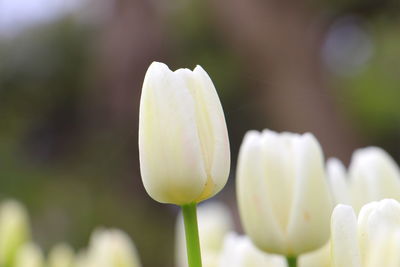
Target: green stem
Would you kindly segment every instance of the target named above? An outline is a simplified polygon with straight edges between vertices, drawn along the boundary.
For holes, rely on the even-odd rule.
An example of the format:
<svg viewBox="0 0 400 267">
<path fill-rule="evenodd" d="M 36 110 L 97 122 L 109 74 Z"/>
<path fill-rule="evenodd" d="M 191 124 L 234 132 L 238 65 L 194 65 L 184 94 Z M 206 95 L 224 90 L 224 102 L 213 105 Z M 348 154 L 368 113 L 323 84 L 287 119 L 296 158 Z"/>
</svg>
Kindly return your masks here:
<svg viewBox="0 0 400 267">
<path fill-rule="evenodd" d="M 196 209 L 196 203 L 190 203 L 192 204 L 181 205 L 182 210 L 184 219 L 186 238 L 186 245 L 187 249 L 188 263 L 189 267 L 202 267 L 201 256 L 199 238 L 197 218 Z"/>
<path fill-rule="evenodd" d="M 289 267 L 297 267 L 297 257 L 295 256 L 290 256 L 286 257 L 286 258 L 288 266 Z"/>
</svg>

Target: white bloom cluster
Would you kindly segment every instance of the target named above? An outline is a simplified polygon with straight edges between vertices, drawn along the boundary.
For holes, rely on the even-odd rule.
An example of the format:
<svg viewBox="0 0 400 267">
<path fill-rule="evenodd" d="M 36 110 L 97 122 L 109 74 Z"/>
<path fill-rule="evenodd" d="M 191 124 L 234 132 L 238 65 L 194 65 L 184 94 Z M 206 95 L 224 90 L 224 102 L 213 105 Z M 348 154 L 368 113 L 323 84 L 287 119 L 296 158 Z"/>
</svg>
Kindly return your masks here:
<svg viewBox="0 0 400 267">
<path fill-rule="evenodd" d="M 183 206 L 190 266 L 201 266 L 200 250 L 204 267 L 290 266 L 315 267 L 359 267 L 400 266 L 400 203 L 400 171 L 394 160 L 382 149 L 375 147 L 366 148 L 355 151 L 348 172 L 338 159 L 329 159 L 326 164 L 321 146 L 312 134 L 277 133 L 269 130 L 247 132 L 240 149 L 237 166 L 236 189 L 240 219 L 246 236 L 239 236 L 232 232 L 233 224 L 227 211 L 219 204 L 208 204 L 199 209 L 199 229 L 201 249 L 198 248 L 196 213 L 196 204 L 217 194 L 226 184 L 230 166 L 229 140 L 223 110 L 214 86 L 208 74 L 198 65 L 194 70 L 182 69 L 173 72 L 165 64 L 153 62 L 147 71 L 142 91 L 139 120 L 139 148 L 142 179 L 147 192 L 156 201 Z M 178 267 L 187 267 L 182 218 L 177 223 L 176 260 Z M 189 242 L 194 236 L 195 242 Z"/>
<path fill-rule="evenodd" d="M 114 229 L 98 229 L 93 232 L 89 246 L 87 249 L 76 254 L 70 246 L 64 243 L 55 245 L 46 256 L 38 245 L 31 239 L 29 217 L 24 207 L 13 199 L 0 203 L 0 266 L 5 267 L 140 267 L 141 265 L 135 246 L 127 234 L 120 230 Z"/>
</svg>

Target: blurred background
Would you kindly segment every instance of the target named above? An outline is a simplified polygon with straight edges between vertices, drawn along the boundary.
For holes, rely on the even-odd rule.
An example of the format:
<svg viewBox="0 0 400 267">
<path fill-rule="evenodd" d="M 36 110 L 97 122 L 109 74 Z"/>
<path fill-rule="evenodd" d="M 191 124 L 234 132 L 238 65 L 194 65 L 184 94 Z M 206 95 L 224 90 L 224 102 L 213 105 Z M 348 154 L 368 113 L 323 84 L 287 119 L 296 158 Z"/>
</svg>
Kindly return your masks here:
<svg viewBox="0 0 400 267">
<path fill-rule="evenodd" d="M 151 61 L 163 61 L 173 68 L 203 66 L 213 79 L 223 104 L 229 131 L 233 159 L 230 182 L 216 198 L 228 203 L 235 213 L 234 178 L 237 153 L 243 136 L 247 130 L 269 128 L 276 131 L 313 132 L 320 141 L 327 157 L 336 156 L 348 164 L 353 149 L 368 145 L 383 146 L 398 162 L 400 158 L 400 0 L 207 0 L 203 1 L 123 0 L 0 0 L 0 198 L 15 198 L 26 205 L 32 219 L 33 239 L 45 248 L 65 239 L 77 249 L 86 246 L 92 229 L 98 225 L 118 227 L 128 232 L 136 243 L 144 266 L 173 267 L 173 245 L 175 217 L 178 212 L 177 206 L 158 204 L 145 193 L 140 177 L 137 142 L 139 98 L 145 72 Z"/>
</svg>

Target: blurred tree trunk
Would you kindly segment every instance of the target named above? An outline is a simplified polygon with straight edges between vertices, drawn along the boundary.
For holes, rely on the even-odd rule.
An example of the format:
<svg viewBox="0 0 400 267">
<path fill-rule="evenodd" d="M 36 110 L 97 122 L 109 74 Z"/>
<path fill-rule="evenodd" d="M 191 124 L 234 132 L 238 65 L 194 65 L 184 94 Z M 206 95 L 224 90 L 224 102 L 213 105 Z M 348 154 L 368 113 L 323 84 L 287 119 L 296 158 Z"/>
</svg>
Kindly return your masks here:
<svg viewBox="0 0 400 267">
<path fill-rule="evenodd" d="M 110 159 L 122 154 L 126 162 L 120 162 L 122 168 L 129 174 L 125 178 L 127 183 L 134 182 L 139 190 L 144 190 L 140 184 L 139 164 L 137 143 L 138 137 L 138 119 L 140 96 L 144 75 L 150 63 L 155 60 L 161 60 L 166 53 L 164 32 L 163 31 L 164 25 L 163 18 L 153 2 L 145 0 L 102 0 L 107 2 L 107 12 L 109 16 L 99 27 L 100 31 L 94 44 L 94 79 L 93 90 L 89 93 L 87 102 L 92 103 L 88 111 L 87 126 L 90 132 L 96 132 L 97 142 L 102 147 L 112 146 L 115 152 L 104 156 Z M 137 176 L 132 180 L 132 171 Z"/>
<path fill-rule="evenodd" d="M 140 94 L 144 75 L 147 68 L 152 61 L 157 60 L 165 54 L 163 28 L 164 24 L 159 11 L 153 2 L 145 0 L 105 0 L 112 2 L 113 9 L 111 16 L 103 27 L 100 39 L 98 43 L 98 66 L 96 95 L 99 92 L 98 87 L 105 94 L 101 96 L 100 103 L 102 109 L 101 120 L 106 124 L 129 129 L 135 128 L 133 132 L 137 133 L 137 125 Z"/>
<path fill-rule="evenodd" d="M 94 89 L 90 98 L 95 100 L 95 106 L 89 121 L 93 121 L 97 124 L 92 126 L 99 132 L 104 132 L 101 141 L 106 142 L 114 148 L 118 146 L 117 152 L 109 151 L 105 158 L 111 158 L 118 171 L 118 183 L 120 187 L 119 197 L 124 199 L 128 206 L 130 202 L 136 202 L 136 211 L 133 210 L 136 225 L 145 225 L 150 233 L 141 233 L 140 228 L 130 229 L 141 251 L 141 259 L 146 266 L 170 266 L 172 249 L 168 241 L 172 239 L 172 232 L 165 233 L 164 226 L 172 228 L 173 220 L 161 209 L 161 205 L 157 206 L 146 194 L 140 178 L 138 152 L 138 127 L 140 94 L 146 70 L 152 61 L 163 61 L 167 52 L 163 17 L 155 3 L 147 0 L 102 0 L 112 2 L 113 10 L 110 18 L 101 27 L 100 37 L 96 45 L 96 72 Z M 156 243 L 160 252 L 154 257 L 154 243 L 145 241 L 149 238 L 153 240 L 155 235 L 162 238 Z M 148 224 L 154 214 L 164 214 L 163 220 Z M 138 207 L 145 207 L 146 214 L 138 213 Z M 115 157 L 108 154 L 115 153 Z"/>
<path fill-rule="evenodd" d="M 324 31 L 318 13 L 309 8 L 306 1 L 274 0 L 265 1 L 255 0 L 242 1 L 238 0 L 210 0 L 211 9 L 215 14 L 215 20 L 223 37 L 237 54 L 244 60 L 248 73 L 258 81 L 255 85 L 263 100 L 263 108 L 264 114 L 272 124 L 265 126 L 280 130 L 299 132 L 311 132 L 315 134 L 322 144 L 325 151 L 328 156 L 334 155 L 348 162 L 352 151 L 359 143 L 352 128 L 339 113 L 332 97 L 335 93 L 327 86 L 326 75 L 320 59 L 320 47 Z"/>
</svg>

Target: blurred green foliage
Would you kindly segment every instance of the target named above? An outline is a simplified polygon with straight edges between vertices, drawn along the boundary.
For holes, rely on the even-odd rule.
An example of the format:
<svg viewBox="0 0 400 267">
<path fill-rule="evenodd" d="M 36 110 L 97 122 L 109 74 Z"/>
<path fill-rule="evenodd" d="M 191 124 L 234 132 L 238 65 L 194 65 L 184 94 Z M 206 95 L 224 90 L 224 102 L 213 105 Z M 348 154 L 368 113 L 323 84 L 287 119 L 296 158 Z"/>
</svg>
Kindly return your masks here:
<svg viewBox="0 0 400 267">
<path fill-rule="evenodd" d="M 400 108 L 399 104 L 400 94 L 400 34 L 400 24 L 398 20 L 394 23 L 385 19 L 377 19 L 371 26 L 371 33 L 374 45 L 372 57 L 358 74 L 349 77 L 340 81 L 341 90 L 339 98 L 343 99 L 349 113 L 361 133 L 367 138 L 374 140 L 376 143 L 387 146 L 389 150 L 398 151 L 398 147 L 389 147 L 398 145 L 398 141 L 400 129 Z"/>
<path fill-rule="evenodd" d="M 137 160 L 130 149 L 135 142 L 119 132 L 108 130 L 91 134 L 85 125 L 83 111 L 93 69 L 91 46 L 94 29 L 86 28 L 67 18 L 51 25 L 37 28 L 10 40 L 3 41 L 0 46 L 0 185 L 2 198 L 15 198 L 23 202 L 32 213 L 34 239 L 47 249 L 56 243 L 65 240 L 73 244 L 76 249 L 86 246 L 91 232 L 97 226 L 119 227 L 129 232 L 137 244 L 144 261 L 153 266 L 163 266 L 168 255 L 172 253 L 172 247 L 162 245 L 170 243 L 173 233 L 173 219 L 168 210 L 162 209 L 152 202 L 142 200 L 143 193 L 139 196 L 132 195 L 132 189 L 138 186 L 132 181 L 130 165 Z M 159 257 L 153 257 L 153 244 L 160 243 Z M 152 203 L 150 207 L 145 203 Z"/>
</svg>

